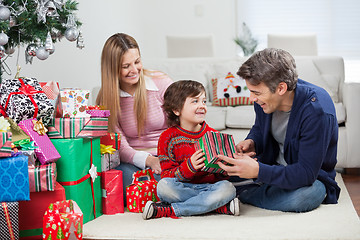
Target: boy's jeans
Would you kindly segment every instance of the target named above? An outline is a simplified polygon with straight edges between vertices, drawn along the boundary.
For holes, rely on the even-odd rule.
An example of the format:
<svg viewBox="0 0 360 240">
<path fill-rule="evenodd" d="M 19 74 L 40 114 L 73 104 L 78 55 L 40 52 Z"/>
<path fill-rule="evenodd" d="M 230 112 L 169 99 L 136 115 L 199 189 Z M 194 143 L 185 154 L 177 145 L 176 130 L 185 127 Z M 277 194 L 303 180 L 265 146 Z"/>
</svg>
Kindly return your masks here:
<svg viewBox="0 0 360 240">
<path fill-rule="evenodd" d="M 277 210 L 287 212 L 305 212 L 310 211 L 318 207 L 322 203 L 326 196 L 326 190 L 324 184 L 317 179 L 312 185 L 300 188 L 293 190 L 288 190 L 266 184 L 254 184 L 243 186 L 236 187 L 237 191 L 237 195 L 241 202 L 253 205 L 262 208 L 272 210 Z"/>
<path fill-rule="evenodd" d="M 158 182 L 157 189 L 157 193 L 161 201 L 170 203 L 174 210 L 176 216 L 187 216 L 203 214 L 210 212 L 226 204 L 235 198 L 236 190 L 232 183 L 226 180 L 221 181 L 214 183 L 195 184 L 191 183 L 181 182 L 174 178 L 163 178 Z"/>
</svg>

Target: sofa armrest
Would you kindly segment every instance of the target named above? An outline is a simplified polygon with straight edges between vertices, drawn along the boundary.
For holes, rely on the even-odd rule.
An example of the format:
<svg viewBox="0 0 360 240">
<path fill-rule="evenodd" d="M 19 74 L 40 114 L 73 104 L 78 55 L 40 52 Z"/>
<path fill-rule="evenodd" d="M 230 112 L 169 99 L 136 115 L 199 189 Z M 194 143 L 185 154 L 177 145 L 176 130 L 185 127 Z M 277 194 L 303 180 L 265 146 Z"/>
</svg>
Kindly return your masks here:
<svg viewBox="0 0 360 240">
<path fill-rule="evenodd" d="M 346 111 L 346 123 L 345 121 L 347 140 L 347 167 L 360 167 L 360 158 L 359 160 L 360 152 L 360 109 L 359 105 L 360 101 L 360 83 L 356 82 L 345 82 L 343 90 L 343 98 Z"/>
</svg>

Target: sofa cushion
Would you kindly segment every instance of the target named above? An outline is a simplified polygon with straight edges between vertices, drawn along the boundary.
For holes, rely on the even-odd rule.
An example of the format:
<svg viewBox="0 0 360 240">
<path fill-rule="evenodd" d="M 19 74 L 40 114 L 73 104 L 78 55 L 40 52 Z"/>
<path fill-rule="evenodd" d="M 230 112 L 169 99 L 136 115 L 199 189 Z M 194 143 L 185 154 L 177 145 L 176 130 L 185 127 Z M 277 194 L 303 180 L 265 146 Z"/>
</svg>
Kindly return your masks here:
<svg viewBox="0 0 360 240">
<path fill-rule="evenodd" d="M 338 123 L 340 124 L 345 122 L 346 118 L 346 113 L 345 108 L 343 104 L 343 103 L 338 102 L 340 103 L 336 103 L 334 104 L 335 106 L 336 114 Z"/>
<path fill-rule="evenodd" d="M 247 87 L 245 80 L 241 78 L 235 74 L 235 75 L 231 72 L 227 72 L 229 73 L 224 74 L 220 77 L 211 79 L 212 86 L 213 90 L 213 94 L 212 103 L 215 106 L 229 106 L 246 105 L 253 104 L 250 100 L 250 92 Z"/>
<path fill-rule="evenodd" d="M 338 94 L 339 84 L 340 79 L 338 76 L 327 74 L 322 74 L 317 66 L 315 62 L 309 60 L 304 58 L 297 58 L 296 61 L 297 70 L 299 74 L 299 78 L 314 84 L 323 88 L 327 91 L 334 102 L 336 104 L 339 100 Z"/>
<path fill-rule="evenodd" d="M 226 126 L 230 128 L 251 128 L 255 122 L 255 113 L 253 105 L 244 105 L 240 106 L 234 106 L 236 107 L 229 106 L 227 107 L 226 116 Z"/>
<path fill-rule="evenodd" d="M 220 131 L 226 129 L 226 123 L 225 125 L 226 119 L 226 113 L 227 109 L 223 107 L 211 106 L 211 103 L 209 103 L 207 109 L 206 119 L 205 119 L 208 125 L 213 128 Z"/>
</svg>

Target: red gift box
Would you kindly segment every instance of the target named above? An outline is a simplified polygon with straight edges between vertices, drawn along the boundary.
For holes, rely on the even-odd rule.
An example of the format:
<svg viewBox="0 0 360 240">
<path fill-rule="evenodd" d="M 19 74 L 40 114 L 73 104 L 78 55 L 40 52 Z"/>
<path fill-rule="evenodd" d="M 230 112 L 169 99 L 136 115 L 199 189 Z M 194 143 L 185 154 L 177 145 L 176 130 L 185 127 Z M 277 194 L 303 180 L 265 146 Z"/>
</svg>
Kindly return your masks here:
<svg viewBox="0 0 360 240">
<path fill-rule="evenodd" d="M 21 239 L 41 239 L 43 222 L 43 216 L 49 204 L 57 201 L 61 201 L 66 200 L 64 187 L 58 183 L 56 183 L 54 191 L 36 192 L 30 192 L 30 201 L 19 201 L 19 225 L 20 235 Z"/>
<path fill-rule="evenodd" d="M 101 137 L 100 139 L 100 143 L 104 145 L 110 145 L 116 150 L 118 150 L 120 148 L 121 140 L 121 135 L 118 133 L 107 133 L 107 135 Z"/>
<path fill-rule="evenodd" d="M 126 187 L 127 203 L 127 209 L 131 212 L 143 212 L 146 202 L 151 200 L 155 202 L 159 201 L 156 190 L 157 182 L 154 177 L 152 170 L 147 169 L 145 170 L 137 171 L 133 176 L 133 183 Z M 148 180 L 140 181 L 140 178 L 148 178 Z"/>
<path fill-rule="evenodd" d="M 113 169 L 105 172 L 102 172 L 102 179 L 101 177 L 103 193 L 102 200 L 102 206 L 103 214 L 108 214 L 108 215 L 120 213 L 124 213 L 123 190 L 123 186 L 122 171 Z"/>
<path fill-rule="evenodd" d="M 43 220 L 43 240 L 52 239 L 62 239 L 66 240 L 71 239 L 76 239 L 81 240 L 83 235 L 83 214 L 78 206 L 75 201 L 71 200 L 64 201 L 60 201 L 50 204 L 44 215 Z"/>
</svg>

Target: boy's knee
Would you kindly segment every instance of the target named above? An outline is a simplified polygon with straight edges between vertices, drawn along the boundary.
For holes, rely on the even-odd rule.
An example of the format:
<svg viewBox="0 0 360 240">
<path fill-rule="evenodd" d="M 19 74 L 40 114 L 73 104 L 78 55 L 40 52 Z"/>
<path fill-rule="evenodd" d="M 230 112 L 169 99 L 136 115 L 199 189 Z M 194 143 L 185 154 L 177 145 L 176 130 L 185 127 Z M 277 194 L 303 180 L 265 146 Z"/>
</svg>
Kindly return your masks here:
<svg viewBox="0 0 360 240">
<path fill-rule="evenodd" d="M 170 202 L 171 199 L 177 198 L 176 190 L 175 192 L 173 187 L 175 182 L 173 178 L 164 178 L 160 180 L 157 185 L 157 194 L 159 198 L 163 201 Z"/>
</svg>

